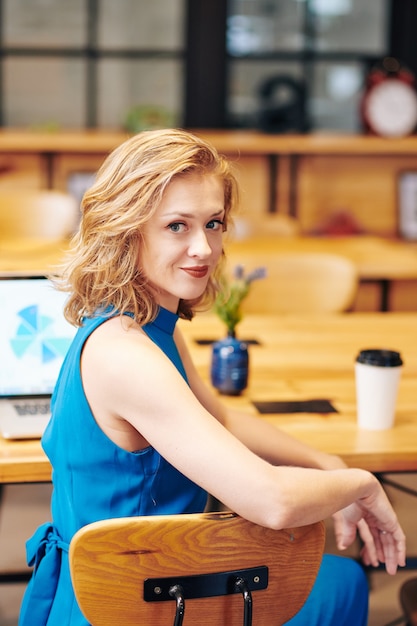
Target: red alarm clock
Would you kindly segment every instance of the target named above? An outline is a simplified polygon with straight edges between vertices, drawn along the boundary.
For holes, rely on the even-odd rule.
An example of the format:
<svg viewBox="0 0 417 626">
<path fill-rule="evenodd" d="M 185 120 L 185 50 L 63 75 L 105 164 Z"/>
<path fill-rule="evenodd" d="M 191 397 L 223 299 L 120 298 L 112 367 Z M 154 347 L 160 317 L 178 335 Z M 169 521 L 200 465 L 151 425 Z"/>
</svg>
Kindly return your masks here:
<svg viewBox="0 0 417 626">
<path fill-rule="evenodd" d="M 412 134 L 417 127 L 417 95 L 416 80 L 414 74 L 392 57 L 387 57 L 380 65 L 372 69 L 367 78 L 366 86 L 362 101 L 361 111 L 364 127 L 370 133 L 386 137 L 399 137 Z"/>
</svg>

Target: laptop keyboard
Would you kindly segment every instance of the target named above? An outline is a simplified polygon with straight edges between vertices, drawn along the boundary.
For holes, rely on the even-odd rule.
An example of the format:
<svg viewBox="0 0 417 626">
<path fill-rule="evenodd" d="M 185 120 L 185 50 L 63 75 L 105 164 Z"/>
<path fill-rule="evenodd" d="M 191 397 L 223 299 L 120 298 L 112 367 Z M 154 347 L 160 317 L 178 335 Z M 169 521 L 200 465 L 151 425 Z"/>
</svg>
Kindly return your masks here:
<svg viewBox="0 0 417 626">
<path fill-rule="evenodd" d="M 48 414 L 50 411 L 50 400 L 44 400 L 40 401 L 36 400 L 34 401 L 25 401 L 13 402 L 13 406 L 18 416 L 22 417 L 44 415 Z"/>
</svg>

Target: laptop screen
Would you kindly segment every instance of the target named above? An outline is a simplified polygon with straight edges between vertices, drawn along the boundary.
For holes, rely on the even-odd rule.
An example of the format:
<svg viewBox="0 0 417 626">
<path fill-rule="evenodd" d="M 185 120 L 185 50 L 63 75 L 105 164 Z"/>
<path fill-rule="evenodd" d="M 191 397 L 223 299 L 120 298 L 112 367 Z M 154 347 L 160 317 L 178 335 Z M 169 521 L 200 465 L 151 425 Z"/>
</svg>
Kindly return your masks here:
<svg viewBox="0 0 417 626">
<path fill-rule="evenodd" d="M 35 278 L 6 278 L 0 280 L 0 396 L 52 394 L 62 362 L 77 329 L 66 321 L 63 315 L 63 307 L 68 294 L 57 291 L 49 280 L 43 277 Z"/>
</svg>

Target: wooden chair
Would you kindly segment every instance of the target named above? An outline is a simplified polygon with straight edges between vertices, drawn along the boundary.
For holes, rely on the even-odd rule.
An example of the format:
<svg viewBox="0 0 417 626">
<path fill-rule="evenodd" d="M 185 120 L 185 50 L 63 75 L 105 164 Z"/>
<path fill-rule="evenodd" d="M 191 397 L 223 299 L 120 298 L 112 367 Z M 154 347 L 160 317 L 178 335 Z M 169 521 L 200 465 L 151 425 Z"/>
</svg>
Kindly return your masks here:
<svg viewBox="0 0 417 626">
<path fill-rule="evenodd" d="M 49 190 L 29 190 L 1 189 L 0 194 L 0 238 L 2 242 L 14 241 L 27 242 L 41 240 L 51 241 L 67 238 L 76 228 L 79 215 L 78 205 L 74 197 L 64 192 Z"/>
<path fill-rule="evenodd" d="M 228 269 L 231 273 L 233 267 L 240 263 L 244 266 L 246 271 L 250 271 L 256 267 L 263 266 L 267 269 L 267 277 L 253 283 L 249 294 L 242 307 L 244 313 L 333 313 L 348 310 L 352 305 L 357 292 L 359 279 L 355 264 L 343 255 L 315 252 L 306 252 L 282 253 L 275 251 L 260 253 L 245 253 L 244 250 L 227 255 Z"/>
<path fill-rule="evenodd" d="M 303 605 L 316 578 L 324 546 L 324 526 L 321 522 L 303 527 L 276 531 L 259 526 L 228 512 L 127 518 L 100 521 L 86 526 L 77 532 L 71 541 L 69 553 L 71 575 L 77 601 L 87 620 L 94 626 L 177 626 L 182 625 L 201 626 L 278 626 L 290 619 Z"/>
</svg>

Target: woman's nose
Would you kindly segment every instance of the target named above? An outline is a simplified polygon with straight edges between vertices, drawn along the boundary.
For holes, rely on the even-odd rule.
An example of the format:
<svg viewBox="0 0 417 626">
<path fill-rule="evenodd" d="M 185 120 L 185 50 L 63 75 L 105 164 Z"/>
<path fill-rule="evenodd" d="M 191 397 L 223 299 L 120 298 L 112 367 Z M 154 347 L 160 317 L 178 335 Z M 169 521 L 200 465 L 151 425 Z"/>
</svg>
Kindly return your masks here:
<svg viewBox="0 0 417 626">
<path fill-rule="evenodd" d="M 189 255 L 203 258 L 208 256 L 211 254 L 212 250 L 207 237 L 206 233 L 203 231 L 199 231 L 194 233 L 191 239 L 189 247 Z"/>
</svg>

